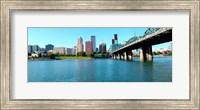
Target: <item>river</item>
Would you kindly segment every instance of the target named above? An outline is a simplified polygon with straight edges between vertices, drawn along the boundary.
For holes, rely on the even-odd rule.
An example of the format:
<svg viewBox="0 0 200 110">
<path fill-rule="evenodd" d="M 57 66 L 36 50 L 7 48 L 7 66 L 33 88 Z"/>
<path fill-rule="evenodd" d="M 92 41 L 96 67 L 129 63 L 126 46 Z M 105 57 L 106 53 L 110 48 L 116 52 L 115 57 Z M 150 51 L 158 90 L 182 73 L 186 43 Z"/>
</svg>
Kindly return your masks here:
<svg viewBox="0 0 200 110">
<path fill-rule="evenodd" d="M 172 58 L 170 57 L 157 57 L 159 58 L 154 58 L 153 61 L 149 62 L 141 62 L 140 63 L 139 58 L 135 58 L 131 61 L 118 60 L 108 59 L 99 59 L 67 60 L 60 60 L 38 61 L 28 61 L 28 82 L 171 82 L 172 80 Z"/>
</svg>

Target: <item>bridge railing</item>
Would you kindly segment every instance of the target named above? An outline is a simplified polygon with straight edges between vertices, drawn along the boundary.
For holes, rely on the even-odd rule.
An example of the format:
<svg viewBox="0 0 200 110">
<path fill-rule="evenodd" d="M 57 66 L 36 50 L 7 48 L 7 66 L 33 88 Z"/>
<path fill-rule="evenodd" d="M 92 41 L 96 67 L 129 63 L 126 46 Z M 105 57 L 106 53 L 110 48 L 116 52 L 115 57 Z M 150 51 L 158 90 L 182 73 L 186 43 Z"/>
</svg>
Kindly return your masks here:
<svg viewBox="0 0 200 110">
<path fill-rule="evenodd" d="M 130 38 L 128 41 L 125 42 L 127 43 L 120 45 L 113 50 L 114 51 L 124 47 L 125 46 L 126 46 L 134 42 L 139 41 L 144 38 L 147 38 L 153 35 L 155 35 L 159 33 L 161 33 L 170 29 L 173 29 L 170 27 L 166 27 L 168 28 L 148 28 L 145 32 L 143 36 L 139 36 Z"/>
</svg>

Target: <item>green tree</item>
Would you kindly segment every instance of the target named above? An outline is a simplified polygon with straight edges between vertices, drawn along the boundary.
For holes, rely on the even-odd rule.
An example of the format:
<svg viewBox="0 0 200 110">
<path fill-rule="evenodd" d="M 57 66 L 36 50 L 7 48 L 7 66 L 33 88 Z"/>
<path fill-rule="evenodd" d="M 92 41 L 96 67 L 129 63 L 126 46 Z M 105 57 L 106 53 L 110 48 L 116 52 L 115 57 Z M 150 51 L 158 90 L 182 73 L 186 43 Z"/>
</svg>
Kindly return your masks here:
<svg viewBox="0 0 200 110">
<path fill-rule="evenodd" d="M 173 53 L 169 51 L 168 53 L 167 51 L 167 55 L 171 56 L 172 54 Z"/>
<path fill-rule="evenodd" d="M 48 52 L 48 57 L 51 59 L 55 59 L 55 54 L 54 56 L 53 52 Z"/>
<path fill-rule="evenodd" d="M 153 52 L 153 55 L 157 55 L 157 53 L 155 52 Z"/>
<path fill-rule="evenodd" d="M 162 52 L 158 51 L 157 54 L 158 55 L 162 54 Z"/>
<path fill-rule="evenodd" d="M 94 57 L 96 53 L 94 52 L 93 52 L 90 54 L 88 55 L 93 58 Z"/>
<path fill-rule="evenodd" d="M 86 53 L 84 52 L 78 52 L 77 55 L 80 56 L 86 56 Z"/>
<path fill-rule="evenodd" d="M 50 54 L 49 57 L 51 59 L 55 59 L 55 55 L 54 54 Z"/>
</svg>

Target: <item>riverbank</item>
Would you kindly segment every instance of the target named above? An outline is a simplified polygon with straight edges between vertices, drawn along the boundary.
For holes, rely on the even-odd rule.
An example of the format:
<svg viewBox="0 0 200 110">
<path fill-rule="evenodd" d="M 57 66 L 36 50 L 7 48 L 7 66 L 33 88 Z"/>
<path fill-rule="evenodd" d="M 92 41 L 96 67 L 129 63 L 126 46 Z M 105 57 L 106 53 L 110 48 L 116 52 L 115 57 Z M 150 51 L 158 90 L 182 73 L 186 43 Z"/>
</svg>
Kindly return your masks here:
<svg viewBox="0 0 200 110">
<path fill-rule="evenodd" d="M 55 56 L 55 58 L 53 59 L 47 58 L 49 57 L 41 58 L 43 57 L 34 58 L 30 58 L 27 60 L 34 61 L 38 61 L 43 60 L 41 61 L 45 60 L 43 61 L 48 60 L 59 60 L 72 59 L 92 59 L 92 57 L 86 56 Z"/>
<path fill-rule="evenodd" d="M 58 60 L 60 59 L 56 59 L 44 58 L 38 57 L 40 58 L 28 58 L 28 60 L 33 61 L 42 61 L 40 60 L 44 61 L 53 60 Z"/>
<path fill-rule="evenodd" d="M 41 58 L 43 57 L 35 58 L 28 58 L 28 60 L 33 61 L 48 60 L 69 60 L 67 59 L 71 60 L 70 59 L 72 60 L 77 59 L 81 60 L 82 59 L 93 59 L 106 58 L 110 58 L 108 57 L 96 57 L 92 58 L 91 56 L 55 56 L 55 58 L 53 59 L 47 58 L 49 57 Z M 173 56 L 167 56 L 155 55 L 152 57 L 157 58 L 168 58 Z M 134 55 L 133 58 L 140 58 L 137 56 L 135 57 Z"/>
<path fill-rule="evenodd" d="M 173 57 L 170 55 L 153 55 L 153 57 L 160 58 L 158 57 L 164 58 Z M 141 56 L 132 56 L 135 58 L 139 58 Z"/>
<path fill-rule="evenodd" d="M 60 60 L 67 59 L 92 59 L 92 57 L 88 56 L 56 56 L 56 59 L 62 59 Z"/>
<path fill-rule="evenodd" d="M 158 58 L 168 58 L 173 56 L 170 55 L 153 55 L 153 57 Z"/>
</svg>

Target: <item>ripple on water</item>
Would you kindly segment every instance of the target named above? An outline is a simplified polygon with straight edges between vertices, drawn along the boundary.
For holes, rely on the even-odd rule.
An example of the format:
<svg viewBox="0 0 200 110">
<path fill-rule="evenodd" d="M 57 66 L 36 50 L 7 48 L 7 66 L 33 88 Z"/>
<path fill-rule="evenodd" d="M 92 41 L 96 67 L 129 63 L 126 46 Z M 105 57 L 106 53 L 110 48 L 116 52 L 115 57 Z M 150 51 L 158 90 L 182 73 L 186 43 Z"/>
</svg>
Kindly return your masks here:
<svg viewBox="0 0 200 110">
<path fill-rule="evenodd" d="M 28 81 L 31 82 L 171 82 L 172 80 L 172 58 L 156 58 L 151 62 L 140 62 L 138 58 L 133 58 L 133 61 L 115 60 L 110 59 L 106 59 L 74 60 L 63 60 L 41 61 L 28 61 Z"/>
</svg>

